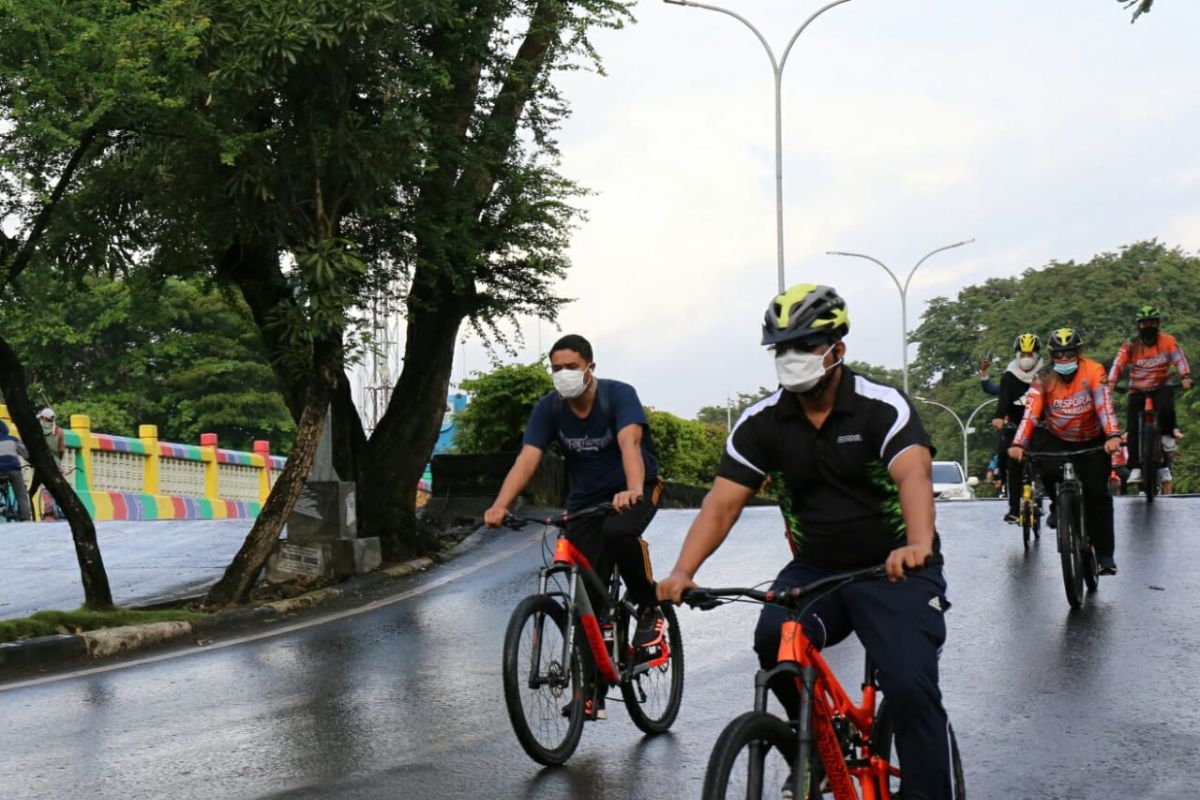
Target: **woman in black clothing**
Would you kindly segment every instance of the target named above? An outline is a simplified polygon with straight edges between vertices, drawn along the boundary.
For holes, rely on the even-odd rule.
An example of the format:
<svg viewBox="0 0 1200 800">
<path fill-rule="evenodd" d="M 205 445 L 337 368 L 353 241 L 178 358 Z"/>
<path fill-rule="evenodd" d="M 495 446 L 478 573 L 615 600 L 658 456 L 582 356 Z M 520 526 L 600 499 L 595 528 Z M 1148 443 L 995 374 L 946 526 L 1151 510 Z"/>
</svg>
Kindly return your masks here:
<svg viewBox="0 0 1200 800">
<path fill-rule="evenodd" d="M 1014 356 L 1001 378 L 996 412 L 992 424 L 1002 435 L 1003 443 L 999 450 L 1001 474 L 1005 476 L 1008 498 L 1008 510 L 1004 517 L 1004 522 L 1019 523 L 1019 507 L 1021 492 L 1021 477 L 1019 469 L 1009 469 L 1007 450 L 1013 439 L 1016 427 L 1024 415 L 1024 398 L 1036 373 L 1043 365 L 1040 355 L 1041 344 L 1038 335 L 1031 333 L 1022 333 L 1014 339 Z"/>
</svg>

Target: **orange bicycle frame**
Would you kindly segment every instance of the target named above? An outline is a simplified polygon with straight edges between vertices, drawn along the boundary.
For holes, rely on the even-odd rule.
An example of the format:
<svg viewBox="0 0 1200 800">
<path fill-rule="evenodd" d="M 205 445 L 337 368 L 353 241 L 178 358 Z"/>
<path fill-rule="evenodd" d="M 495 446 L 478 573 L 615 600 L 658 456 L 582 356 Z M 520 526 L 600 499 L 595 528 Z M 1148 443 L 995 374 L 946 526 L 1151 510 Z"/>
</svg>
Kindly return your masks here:
<svg viewBox="0 0 1200 800">
<path fill-rule="evenodd" d="M 589 561 L 565 535 L 560 534 L 556 541 L 553 566 L 544 571 L 540 593 L 545 594 L 548 573 L 556 570 L 569 572 L 573 580 L 568 602 L 578 608 L 578 617 L 587 644 L 592 653 L 598 671 L 605 681 L 614 685 L 620 683 L 620 675 L 603 637 L 597 616 L 593 608 L 587 591 L 576 591 L 580 586 L 580 580 L 574 580 L 577 575 L 584 581 L 595 581 L 598 586 L 603 586 Z M 564 643 L 564 664 L 570 649 L 572 636 L 568 636 Z M 601 595 L 607 594 L 606 589 Z"/>
<path fill-rule="evenodd" d="M 871 734 L 875 719 L 877 688 L 872 681 L 864 679 L 862 701 L 857 705 L 851 700 L 817 649 L 806 636 L 800 621 L 789 619 L 783 623 L 778 658 L 779 665 L 791 662 L 802 668 L 809 667 L 816 673 L 813 684 L 811 714 L 813 739 L 834 796 L 836 800 L 891 800 L 888 777 L 899 777 L 900 770 L 872 752 Z M 862 758 L 848 764 L 834 725 L 836 718 L 845 719 L 857 729 L 862 739 Z M 805 691 L 799 672 L 795 679 L 802 696 Z M 854 779 L 857 779 L 861 792 L 855 790 Z"/>
</svg>

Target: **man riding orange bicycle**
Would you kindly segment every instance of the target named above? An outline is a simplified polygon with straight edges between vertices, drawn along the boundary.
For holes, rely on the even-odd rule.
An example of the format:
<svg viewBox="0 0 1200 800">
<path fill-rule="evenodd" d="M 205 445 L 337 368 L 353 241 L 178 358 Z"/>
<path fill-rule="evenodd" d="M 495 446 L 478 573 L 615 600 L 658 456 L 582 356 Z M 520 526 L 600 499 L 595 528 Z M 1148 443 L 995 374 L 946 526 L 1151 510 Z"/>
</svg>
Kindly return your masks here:
<svg viewBox="0 0 1200 800">
<path fill-rule="evenodd" d="M 879 671 L 880 683 L 894 719 L 905 800 L 952 798 L 950 731 L 938 684 L 938 654 L 947 633 L 943 613 L 948 607 L 940 562 L 905 577 L 904 570 L 939 561 L 931 475 L 932 444 L 908 398 L 898 390 L 853 373 L 843 365 L 849 322 L 845 301 L 830 287 L 802 283 L 775 297 L 765 313 L 762 343 L 773 349 L 781 389 L 746 410 L 729 435 L 717 477 L 689 531 L 671 575 L 658 583 L 658 597 L 678 603 L 702 563 L 721 545 L 745 505 L 771 475 L 795 557 L 777 576 L 771 590 L 795 587 L 835 573 L 886 562 L 889 579 L 850 584 L 820 599 L 803 620 L 805 630 L 817 646 L 833 645 L 855 631 Z M 754 646 L 764 670 L 776 665 L 787 609 L 766 604 L 759 617 Z M 793 721 L 799 718 L 800 698 L 794 681 L 778 680 L 771 687 Z"/>
<path fill-rule="evenodd" d="M 483 515 L 487 527 L 502 526 L 511 506 L 534 474 L 545 450 L 557 440 L 563 454 L 570 488 L 567 504 L 568 513 L 609 501 L 618 514 L 606 517 L 592 516 L 570 523 L 566 536 L 603 577 L 607 575 L 614 560 L 639 613 L 635 645 L 641 658 L 652 661 L 664 646 L 665 619 L 658 609 L 648 549 L 641 535 L 656 513 L 661 487 L 657 474 L 658 466 L 646 416 L 635 389 L 627 383 L 596 378 L 592 346 L 584 337 L 572 334 L 558 339 L 549 354 L 555 390 L 541 398 L 534 408 L 525 431 L 523 445 L 492 506 Z"/>
<path fill-rule="evenodd" d="M 1141 446 L 1138 424 L 1149 394 L 1157 411 L 1164 451 L 1174 451 L 1176 440 L 1183 436 L 1176 424 L 1175 401 L 1174 394 L 1168 383 L 1172 365 L 1180 376 L 1182 388 L 1191 389 L 1190 367 L 1175 337 L 1160 330 L 1161 312 L 1154 305 L 1145 304 L 1138 309 L 1136 320 L 1138 335 L 1122 343 L 1114 360 L 1108 375 L 1108 384 L 1115 386 L 1127 366 L 1129 371 L 1129 396 L 1127 410 L 1128 449 L 1131 468 L 1127 483 L 1139 483 L 1143 478 L 1140 462 Z M 1151 475 L 1144 478 L 1153 482 L 1157 476 Z"/>
</svg>

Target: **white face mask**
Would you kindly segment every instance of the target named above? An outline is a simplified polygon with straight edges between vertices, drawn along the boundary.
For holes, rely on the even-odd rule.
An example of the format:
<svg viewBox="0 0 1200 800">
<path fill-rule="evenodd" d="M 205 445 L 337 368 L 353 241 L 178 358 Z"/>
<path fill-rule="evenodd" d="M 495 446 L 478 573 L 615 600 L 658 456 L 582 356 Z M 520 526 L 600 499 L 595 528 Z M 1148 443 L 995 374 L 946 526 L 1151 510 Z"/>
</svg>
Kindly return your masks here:
<svg viewBox="0 0 1200 800">
<path fill-rule="evenodd" d="M 817 354 L 788 350 L 775 356 L 775 364 L 779 383 L 788 391 L 802 393 L 812 389 L 828 371 L 841 363 L 840 359 L 826 369 L 824 365 L 825 353 Z"/>
<path fill-rule="evenodd" d="M 1036 355 L 1031 355 L 1027 356 L 1018 356 L 1018 364 L 1020 368 L 1026 371 L 1033 369 L 1038 360 Z"/>
<path fill-rule="evenodd" d="M 573 399 L 579 397 L 586 391 L 587 385 L 586 374 L 587 370 L 577 370 L 563 369 L 552 373 L 552 380 L 556 390 L 564 399 Z"/>
</svg>

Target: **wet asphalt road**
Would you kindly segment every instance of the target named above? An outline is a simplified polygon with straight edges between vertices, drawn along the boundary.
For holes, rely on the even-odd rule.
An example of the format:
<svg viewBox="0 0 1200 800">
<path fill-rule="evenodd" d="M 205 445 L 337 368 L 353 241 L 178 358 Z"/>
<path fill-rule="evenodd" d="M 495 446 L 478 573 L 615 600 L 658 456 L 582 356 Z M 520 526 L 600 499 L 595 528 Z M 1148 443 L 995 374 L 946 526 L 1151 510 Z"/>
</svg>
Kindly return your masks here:
<svg viewBox="0 0 1200 800">
<path fill-rule="evenodd" d="M 507 614 L 532 589 L 540 552 L 529 532 L 508 533 L 414 580 L 404 598 L 384 608 L 250 643 L 218 642 L 180 657 L 34 685 L 0 684 L 0 798 L 514 798 L 690 798 L 698 795 L 709 750 L 723 724 L 750 706 L 755 661 L 750 646 L 754 607 L 728 607 L 709 612 L 681 611 L 687 663 L 683 709 L 671 735 L 644 739 L 615 702 L 609 720 L 588 725 L 578 752 L 565 768 L 541 769 L 524 755 L 509 729 L 500 689 L 500 648 Z M 942 659 L 942 689 L 960 741 L 971 798 L 1170 798 L 1190 796 L 1200 739 L 1200 701 L 1194 677 L 1200 670 L 1200 579 L 1198 575 L 1200 499 L 1175 497 L 1148 506 L 1138 498 L 1119 498 L 1116 507 L 1118 577 L 1106 578 L 1080 611 L 1068 611 L 1052 537 L 1023 554 L 1018 528 L 1000 523 L 1001 504 L 983 501 L 938 505 L 950 588 L 949 639 Z M 788 556 L 776 510 L 752 509 L 700 575 L 704 584 L 743 584 L 769 579 Z M 693 512 L 666 511 L 656 519 L 648 536 L 658 571 L 670 567 Z M 862 650 L 849 641 L 826 654 L 848 685 L 858 684 Z"/>
</svg>

